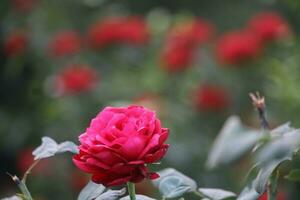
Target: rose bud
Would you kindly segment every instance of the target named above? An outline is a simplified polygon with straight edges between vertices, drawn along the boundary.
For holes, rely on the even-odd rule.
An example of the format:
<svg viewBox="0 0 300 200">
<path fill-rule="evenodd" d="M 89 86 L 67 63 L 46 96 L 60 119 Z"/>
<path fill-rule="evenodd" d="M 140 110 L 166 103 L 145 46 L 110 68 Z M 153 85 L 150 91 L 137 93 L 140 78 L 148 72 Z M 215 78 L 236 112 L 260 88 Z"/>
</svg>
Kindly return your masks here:
<svg viewBox="0 0 300 200">
<path fill-rule="evenodd" d="M 254 16 L 249 22 L 249 29 L 253 31 L 263 42 L 273 41 L 279 39 L 281 39 L 290 35 L 291 31 L 289 26 L 287 22 L 278 14 L 274 12 L 263 12 Z"/>
<path fill-rule="evenodd" d="M 213 85 L 205 84 L 207 85 L 203 85 L 198 88 L 195 94 L 196 96 L 196 101 L 195 103 L 198 110 L 203 111 L 220 111 L 225 109 L 228 108 L 231 102 L 230 96 L 227 90 L 221 86 Z"/>
<path fill-rule="evenodd" d="M 74 54 L 79 52 L 81 47 L 81 39 L 79 35 L 76 32 L 72 31 L 66 31 L 59 33 L 51 40 L 49 44 L 49 48 L 51 52 L 52 55 L 58 57 L 70 55 Z"/>
<path fill-rule="evenodd" d="M 74 64 L 69 66 L 57 75 L 56 76 L 54 84 L 55 89 L 57 94 L 59 95 L 63 94 L 67 94 L 71 95 L 73 94 L 77 94 L 81 92 L 89 91 L 95 87 L 98 77 L 98 76 L 95 70 L 86 65 L 76 64 Z"/>
<path fill-rule="evenodd" d="M 12 56 L 16 56 L 22 54 L 26 51 L 28 40 L 27 36 L 24 32 L 20 31 L 16 31 L 14 32 L 13 32 L 5 39 L 4 44 L 4 52 L 7 56 L 11 57 Z"/>
<path fill-rule="evenodd" d="M 73 161 L 76 166 L 84 172 L 92 174 L 92 181 L 105 185 L 106 187 L 120 185 L 129 182 L 137 183 L 147 178 L 152 179 L 160 177 L 157 173 L 149 172 L 147 165 L 160 161 L 167 151 L 169 145 L 164 143 L 168 137 L 169 130 L 161 127 L 160 120 L 156 117 L 156 113 L 141 106 L 130 106 L 128 107 L 107 107 L 96 116 L 91 122 L 85 133 L 79 136 L 80 145 L 78 154 L 73 157 Z"/>
<path fill-rule="evenodd" d="M 228 64 L 240 64 L 246 61 L 252 60 L 259 56 L 262 50 L 262 45 L 260 39 L 255 34 L 250 31 L 244 30 L 240 31 L 235 31 L 227 33 L 220 37 L 216 45 L 216 53 L 217 57 L 221 63 Z"/>
</svg>

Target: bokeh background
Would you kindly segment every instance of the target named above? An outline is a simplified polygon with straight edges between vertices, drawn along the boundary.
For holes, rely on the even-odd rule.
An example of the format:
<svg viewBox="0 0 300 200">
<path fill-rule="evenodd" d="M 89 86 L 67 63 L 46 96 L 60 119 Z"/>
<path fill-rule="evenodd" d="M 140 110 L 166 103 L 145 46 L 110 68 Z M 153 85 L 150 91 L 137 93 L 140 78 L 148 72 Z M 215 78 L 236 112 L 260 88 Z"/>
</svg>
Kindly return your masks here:
<svg viewBox="0 0 300 200">
<path fill-rule="evenodd" d="M 1 0 L 0 7 L 0 158 L 0 191 L 1 197 L 9 196 L 17 192 L 17 188 L 6 174 L 8 172 L 21 176 L 32 161 L 31 151 L 40 144 L 40 137 L 47 135 L 59 142 L 70 140 L 76 142 L 79 134 L 83 132 L 93 117 L 105 106 L 119 106 L 133 104 L 139 104 L 155 110 L 165 126 L 171 129 L 169 141 L 171 146 L 167 155 L 162 164 L 152 167 L 157 170 L 166 167 L 173 167 L 195 179 L 201 187 L 218 187 L 240 193 L 245 175 L 252 161 L 245 158 L 233 165 L 213 171 L 205 170 L 205 159 L 212 143 L 226 118 L 233 114 L 240 115 L 247 126 L 259 127 L 259 121 L 248 97 L 248 93 L 258 91 L 266 97 L 268 109 L 268 119 L 273 127 L 290 120 L 295 127 L 300 126 L 300 95 L 299 91 L 300 79 L 300 3 L 296 0 L 254 0 L 250 1 L 232 0 L 223 1 L 219 0 L 201 1 L 193 0 L 156 0 L 146 1 L 124 0 Z M 71 155 L 61 155 L 41 162 L 29 177 L 28 186 L 36 200 L 56 199 L 60 200 L 75 199 L 89 177 L 74 167 L 71 160 Z M 297 199 L 297 184 L 281 180 L 280 189 L 289 199 Z M 138 192 L 156 198 L 156 192 L 148 181 L 138 184 Z M 291 164 L 299 167 L 297 161 Z"/>
</svg>

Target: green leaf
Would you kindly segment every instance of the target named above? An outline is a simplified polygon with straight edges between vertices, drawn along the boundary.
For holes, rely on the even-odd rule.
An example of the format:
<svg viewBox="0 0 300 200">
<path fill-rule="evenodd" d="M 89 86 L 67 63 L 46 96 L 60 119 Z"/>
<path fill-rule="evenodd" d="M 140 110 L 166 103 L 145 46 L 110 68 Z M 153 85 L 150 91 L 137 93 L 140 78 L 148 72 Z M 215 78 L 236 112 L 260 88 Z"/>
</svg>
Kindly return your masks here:
<svg viewBox="0 0 300 200">
<path fill-rule="evenodd" d="M 300 181 L 300 169 L 293 169 L 295 170 L 291 170 L 289 174 L 286 176 L 284 177 L 287 179 L 291 181 Z"/>
<path fill-rule="evenodd" d="M 46 158 L 53 156 L 58 153 L 68 152 L 77 153 L 78 153 L 78 149 L 77 145 L 72 142 L 68 141 L 59 144 L 51 138 L 49 137 L 43 137 L 42 140 L 42 144 L 33 151 L 34 159 L 35 160 Z"/>
<path fill-rule="evenodd" d="M 144 195 L 136 195 L 136 200 L 156 200 L 154 199 Z M 130 196 L 127 196 L 120 199 L 121 200 L 130 200 Z"/>
<path fill-rule="evenodd" d="M 200 193 L 201 193 L 205 196 L 212 200 L 222 200 L 227 199 L 233 197 L 234 197 L 237 195 L 232 192 L 220 189 L 210 188 L 200 188 L 198 189 Z"/>
<path fill-rule="evenodd" d="M 260 131 L 247 128 L 242 125 L 240 119 L 236 116 L 231 116 L 225 123 L 223 127 L 215 141 L 210 152 L 207 160 L 206 165 L 209 169 L 215 168 L 221 165 L 229 164 L 237 160 L 250 151 L 264 135 Z"/>
<path fill-rule="evenodd" d="M 196 191 L 197 187 L 197 185 L 195 181 L 181 173 L 176 170 L 172 168 L 168 168 L 159 172 L 160 176 L 160 178 L 156 180 L 153 181 L 153 183 L 159 190 L 163 195 L 164 198 L 177 198 L 181 197 L 184 193 Z"/>
</svg>

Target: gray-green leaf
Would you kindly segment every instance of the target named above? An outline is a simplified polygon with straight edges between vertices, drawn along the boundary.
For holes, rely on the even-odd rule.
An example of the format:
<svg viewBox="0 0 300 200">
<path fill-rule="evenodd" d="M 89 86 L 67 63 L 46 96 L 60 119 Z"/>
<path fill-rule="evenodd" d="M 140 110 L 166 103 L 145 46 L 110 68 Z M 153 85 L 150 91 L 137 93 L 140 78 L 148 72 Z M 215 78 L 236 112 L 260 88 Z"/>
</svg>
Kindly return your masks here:
<svg viewBox="0 0 300 200">
<path fill-rule="evenodd" d="M 162 194 L 164 198 L 176 198 L 180 197 L 185 193 L 189 192 L 196 191 L 197 187 L 197 185 L 195 181 L 181 173 L 176 170 L 172 168 L 168 168 L 159 172 L 160 176 L 160 178 L 156 180 L 153 181 L 153 183 L 159 190 Z"/>
<path fill-rule="evenodd" d="M 210 188 L 200 188 L 198 189 L 200 193 L 201 193 L 205 196 L 212 200 L 223 200 L 231 197 L 235 197 L 237 195 L 232 192 L 220 189 Z"/>
<path fill-rule="evenodd" d="M 89 181 L 89 183 L 83 188 L 78 197 L 78 200 L 93 200 L 99 196 L 104 192 L 105 188 L 103 185 L 94 183 L 95 182 Z"/>
<path fill-rule="evenodd" d="M 155 199 L 148 197 L 149 196 L 139 195 L 137 194 L 136 196 L 136 200 L 155 200 Z M 130 196 L 127 196 L 120 199 L 121 200 L 130 200 Z"/>
<path fill-rule="evenodd" d="M 97 197 L 95 200 L 116 200 L 118 199 L 126 193 L 126 189 L 124 187 L 123 189 L 117 190 L 108 190 L 104 193 Z"/>
<path fill-rule="evenodd" d="M 240 120 L 237 116 L 231 116 L 225 123 L 223 127 L 215 141 L 209 154 L 208 159 L 206 163 L 206 166 L 211 169 L 215 168 L 221 165 L 225 165 L 233 162 L 241 157 L 245 154 L 249 152 L 264 135 L 258 130 L 247 128 L 243 126 Z"/>
<path fill-rule="evenodd" d="M 72 142 L 68 141 L 58 144 L 52 138 L 48 137 L 43 137 L 42 140 L 42 144 L 33 151 L 34 159 L 35 160 L 46 158 L 53 156 L 58 153 L 68 152 L 77 153 L 78 153 L 78 149 L 77 145 Z"/>
</svg>

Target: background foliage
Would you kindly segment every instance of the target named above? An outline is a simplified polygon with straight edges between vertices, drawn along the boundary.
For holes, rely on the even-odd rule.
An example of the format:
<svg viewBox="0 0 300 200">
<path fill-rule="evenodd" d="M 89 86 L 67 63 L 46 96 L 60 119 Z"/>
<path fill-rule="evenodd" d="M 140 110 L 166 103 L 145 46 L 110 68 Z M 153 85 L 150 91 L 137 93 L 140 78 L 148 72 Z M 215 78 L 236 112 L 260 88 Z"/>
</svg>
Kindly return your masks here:
<svg viewBox="0 0 300 200">
<path fill-rule="evenodd" d="M 15 187 L 5 172 L 14 172 L 22 174 L 31 161 L 31 150 L 40 143 L 40 137 L 47 135 L 58 141 L 70 140 L 76 142 L 78 135 L 84 131 L 90 121 L 104 106 L 115 105 L 140 104 L 156 110 L 166 127 L 170 127 L 171 131 L 169 142 L 171 146 L 167 156 L 159 166 L 154 167 L 158 169 L 171 166 L 194 178 L 202 187 L 218 187 L 237 192 L 241 191 L 244 175 L 248 169 L 248 158 L 241 160 L 237 165 L 212 171 L 205 170 L 204 163 L 213 140 L 227 117 L 233 114 L 239 114 L 248 126 L 258 127 L 259 123 L 247 94 L 257 90 L 266 96 L 268 109 L 268 118 L 273 127 L 290 119 L 296 127 L 300 125 L 298 112 L 300 109 L 298 88 L 300 75 L 299 38 L 299 3 L 295 1 L 263 0 L 247 1 L 229 0 L 225 2 L 217 0 L 208 1 L 180 0 L 167 1 L 157 0 L 148 1 L 110 0 L 10 0 L 2 0 L 0 7 L 1 25 L 0 80 L 0 160 L 0 190 L 4 197 L 14 193 Z M 289 34 L 282 38 L 277 38 L 259 48 L 260 54 L 229 63 L 222 62 L 216 54 L 217 43 L 225 34 L 234 30 L 244 30 L 250 19 L 258 13 L 267 11 L 276 11 L 289 25 Z M 69 156 L 63 156 L 45 161 L 33 173 L 28 183 L 32 193 L 40 199 L 74 199 L 85 184 L 88 178 L 74 167 Z M 207 40 L 193 48 L 194 60 L 190 63 L 184 65 L 174 72 L 174 67 L 165 67 L 162 61 L 164 50 L 170 41 L 170 31 L 178 24 L 187 24 L 199 17 L 207 21 L 214 27 Z M 102 47 L 94 48 L 88 32 L 99 20 L 105 21 L 113 16 L 139 16 L 147 26 L 147 38 L 139 42 L 121 37 Z M 81 78 L 75 78 L 61 86 L 60 78 L 65 70 L 74 65 L 92 70 Z M 55 37 L 64 31 L 70 31 L 76 34 L 74 41 L 59 44 L 56 51 L 51 47 Z M 281 188 L 290 197 L 297 196 L 297 185 L 283 182 Z M 155 191 L 149 183 L 145 182 L 138 186 L 139 192 L 154 197 Z M 182 47 L 171 51 L 171 55 L 182 55 L 189 50 Z M 9 44 L 9 37 L 20 34 L 26 38 L 19 37 Z M 141 29 L 129 28 L 128 35 L 132 35 Z M 121 25 L 108 31 L 108 35 L 121 29 Z M 70 44 L 70 52 L 57 53 Z M 128 24 L 128 18 L 121 24 Z M 67 39 L 74 37 L 67 34 Z M 78 41 L 79 46 L 73 46 Z"/>
</svg>

